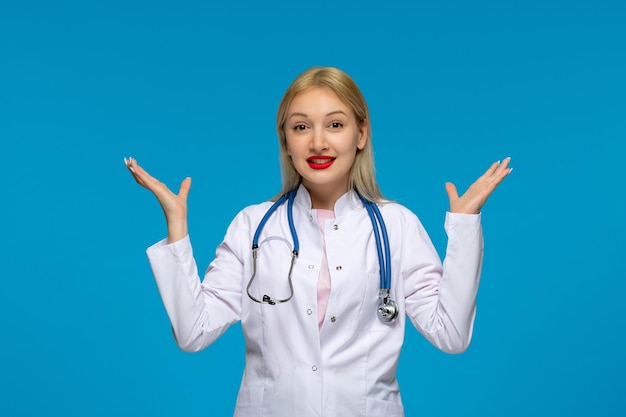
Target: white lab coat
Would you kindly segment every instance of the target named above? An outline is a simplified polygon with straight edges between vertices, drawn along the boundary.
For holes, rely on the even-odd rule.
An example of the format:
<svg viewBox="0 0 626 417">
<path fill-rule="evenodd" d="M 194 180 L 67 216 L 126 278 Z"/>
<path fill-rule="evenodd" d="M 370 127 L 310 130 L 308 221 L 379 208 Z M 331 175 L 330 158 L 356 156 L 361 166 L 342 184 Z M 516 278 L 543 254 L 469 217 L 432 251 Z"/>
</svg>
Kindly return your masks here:
<svg viewBox="0 0 626 417">
<path fill-rule="evenodd" d="M 354 192 L 347 192 L 335 205 L 335 220 L 324 225 L 332 289 L 323 326 L 319 330 L 317 316 L 317 282 L 322 256 L 321 236 L 306 188 L 301 186 L 295 199 L 293 215 L 300 243 L 300 252 L 293 270 L 294 297 L 287 303 L 272 305 L 254 303 L 245 292 L 252 273 L 251 242 L 259 222 L 270 206 L 270 202 L 248 207 L 235 217 L 201 284 L 188 237 L 171 244 L 161 241 L 147 251 L 160 293 L 172 324 L 177 343 L 184 351 L 199 351 L 212 343 L 232 324 L 241 320 L 246 344 L 246 364 L 235 411 L 235 417 L 293 417 L 404 416 L 395 370 L 403 341 L 406 316 L 431 343 L 446 352 L 459 353 L 466 349 L 471 339 L 483 249 L 480 215 L 447 214 L 445 225 L 449 240 L 443 266 L 426 232 L 416 216 L 403 206 L 393 203 L 380 205 L 389 235 L 392 261 L 392 297 L 399 306 L 399 319 L 390 324 L 381 323 L 376 314 L 379 297 L 379 265 L 371 221 Z M 249 292 L 259 300 L 266 293 L 275 299 L 289 296 L 288 275 L 292 242 L 287 220 L 287 205 L 283 204 L 268 221 L 261 235 L 257 274 Z"/>
</svg>

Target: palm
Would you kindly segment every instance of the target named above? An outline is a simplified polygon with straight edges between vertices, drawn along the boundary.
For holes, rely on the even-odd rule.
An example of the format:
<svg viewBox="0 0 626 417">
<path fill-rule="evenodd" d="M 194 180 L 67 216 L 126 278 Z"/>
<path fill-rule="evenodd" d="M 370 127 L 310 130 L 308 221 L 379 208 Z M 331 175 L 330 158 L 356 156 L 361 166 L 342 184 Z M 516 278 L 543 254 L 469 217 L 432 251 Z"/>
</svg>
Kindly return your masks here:
<svg viewBox="0 0 626 417">
<path fill-rule="evenodd" d="M 446 183 L 446 189 L 450 202 L 450 212 L 455 213 L 475 214 L 479 213 L 487 199 L 504 178 L 513 170 L 508 167 L 511 158 L 506 158 L 502 163 L 496 162 L 481 176 L 473 183 L 463 195 L 459 197 L 455 185 L 451 183 Z"/>
<path fill-rule="evenodd" d="M 133 158 L 125 159 L 126 165 L 138 184 L 152 192 L 159 202 L 163 210 L 168 221 L 185 221 L 187 216 L 187 199 L 191 184 L 191 178 L 186 178 L 181 184 L 180 189 L 178 194 L 174 194 L 166 185 L 146 172 Z"/>
</svg>

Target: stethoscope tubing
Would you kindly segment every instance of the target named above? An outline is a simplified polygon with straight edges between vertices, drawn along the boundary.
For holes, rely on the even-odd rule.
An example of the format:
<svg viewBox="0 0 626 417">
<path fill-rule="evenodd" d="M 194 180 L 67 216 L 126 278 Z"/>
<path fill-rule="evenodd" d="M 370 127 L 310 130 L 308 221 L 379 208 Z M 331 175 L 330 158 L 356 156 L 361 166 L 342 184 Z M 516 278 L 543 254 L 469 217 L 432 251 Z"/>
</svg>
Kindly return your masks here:
<svg viewBox="0 0 626 417">
<path fill-rule="evenodd" d="M 357 193 L 363 204 L 370 218 L 372 225 L 378 254 L 378 258 L 380 273 L 380 290 L 390 290 L 391 278 L 390 252 L 388 235 L 385 224 L 383 220 L 382 215 L 376 204 L 367 200 L 358 193 Z M 381 245 L 381 234 L 383 243 Z M 383 254 L 383 247 L 384 249 L 384 257 Z"/>
<path fill-rule="evenodd" d="M 293 239 L 294 247 L 293 252 L 297 258 L 299 251 L 299 242 L 298 238 L 293 219 L 293 206 L 295 198 L 296 192 L 296 188 L 289 193 L 287 210 L 288 208 L 288 222 L 291 234 Z"/>
<path fill-rule="evenodd" d="M 261 220 L 253 237 L 252 246 L 252 250 L 258 249 L 258 242 L 262 231 L 265 225 L 271 216 L 277 209 L 281 205 L 287 200 L 288 202 L 288 222 L 294 245 L 293 252 L 297 255 L 299 251 L 299 241 L 293 219 L 293 205 L 295 198 L 296 188 L 280 197 L 268 210 Z"/>
<path fill-rule="evenodd" d="M 261 220 L 253 237 L 252 245 L 253 267 L 253 272 L 246 288 L 249 298 L 258 303 L 273 305 L 289 301 L 294 294 L 292 275 L 294 265 L 299 253 L 299 242 L 293 219 L 293 206 L 297 188 L 280 197 L 268 210 Z M 292 253 L 291 262 L 288 274 L 288 282 L 290 290 L 290 296 L 284 299 L 275 299 L 266 294 L 259 300 L 250 294 L 250 288 L 257 274 L 257 254 L 260 235 L 271 215 L 287 200 L 287 213 L 288 223 L 294 246 Z M 398 305 L 390 298 L 391 282 L 391 263 L 390 246 L 386 227 L 381 212 L 375 203 L 367 200 L 357 192 L 359 197 L 365 208 L 371 221 L 376 245 L 380 272 L 380 284 L 379 295 L 381 302 L 377 309 L 378 316 L 384 322 L 388 323 L 396 319 L 398 314 Z"/>
</svg>

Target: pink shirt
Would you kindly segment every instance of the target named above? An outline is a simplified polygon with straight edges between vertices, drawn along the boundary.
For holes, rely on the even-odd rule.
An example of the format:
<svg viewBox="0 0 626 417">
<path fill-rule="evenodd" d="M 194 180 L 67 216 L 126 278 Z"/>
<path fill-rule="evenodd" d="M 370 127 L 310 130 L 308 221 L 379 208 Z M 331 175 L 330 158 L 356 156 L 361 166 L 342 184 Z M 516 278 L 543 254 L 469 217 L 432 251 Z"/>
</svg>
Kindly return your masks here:
<svg viewBox="0 0 626 417">
<path fill-rule="evenodd" d="M 318 275 L 317 298 L 318 324 L 321 329 L 326 312 L 331 290 L 330 274 L 327 260 L 326 249 L 326 245 L 324 231 L 324 225 L 326 220 L 335 220 L 335 214 L 333 210 L 316 209 L 317 218 L 320 231 L 323 253 L 319 276 Z"/>
</svg>

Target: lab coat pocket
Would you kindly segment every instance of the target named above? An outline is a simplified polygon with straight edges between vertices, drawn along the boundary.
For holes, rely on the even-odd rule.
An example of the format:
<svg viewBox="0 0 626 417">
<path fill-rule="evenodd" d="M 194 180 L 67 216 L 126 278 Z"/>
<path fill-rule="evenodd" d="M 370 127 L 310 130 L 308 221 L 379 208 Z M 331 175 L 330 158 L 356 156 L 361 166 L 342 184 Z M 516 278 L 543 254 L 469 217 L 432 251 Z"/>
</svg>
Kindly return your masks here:
<svg viewBox="0 0 626 417">
<path fill-rule="evenodd" d="M 369 398 L 366 398 L 366 417 L 404 417 L 403 407 L 401 403 L 399 403 Z"/>
<path fill-rule="evenodd" d="M 236 409 L 239 409 L 253 407 L 261 407 L 263 399 L 263 394 L 264 390 L 263 387 L 255 387 L 253 388 L 244 388 L 240 389 L 238 396 L 236 405 Z"/>
</svg>

